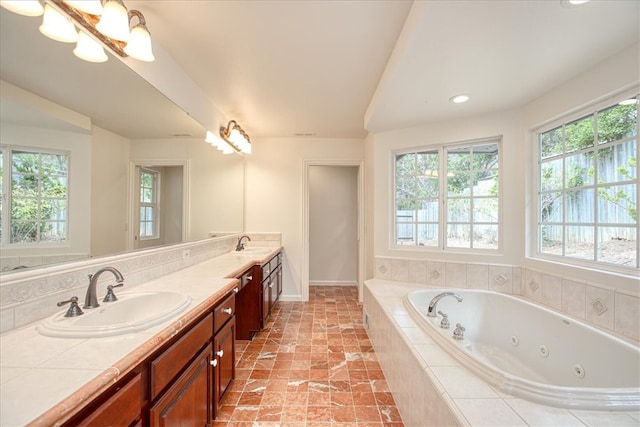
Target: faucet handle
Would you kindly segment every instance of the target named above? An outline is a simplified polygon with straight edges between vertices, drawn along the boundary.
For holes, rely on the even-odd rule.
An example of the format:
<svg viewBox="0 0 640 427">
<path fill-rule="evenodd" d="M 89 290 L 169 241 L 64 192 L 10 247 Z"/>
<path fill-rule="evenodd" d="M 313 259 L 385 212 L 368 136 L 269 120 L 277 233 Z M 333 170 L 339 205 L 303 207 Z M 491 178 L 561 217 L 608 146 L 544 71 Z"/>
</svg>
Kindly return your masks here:
<svg viewBox="0 0 640 427">
<path fill-rule="evenodd" d="M 450 323 L 448 319 L 448 315 L 445 313 L 439 310 L 440 311 L 436 312 L 442 316 L 442 319 L 440 323 L 440 327 L 444 329 L 449 329 L 450 325 Z"/>
<path fill-rule="evenodd" d="M 457 340 L 463 340 L 464 338 L 464 333 L 466 329 L 467 328 L 463 327 L 460 323 L 456 323 L 456 328 L 453 333 L 453 338 Z"/>
<path fill-rule="evenodd" d="M 83 313 L 82 309 L 80 308 L 78 304 L 78 300 L 77 296 L 72 296 L 69 300 L 65 301 L 58 302 L 56 306 L 60 307 L 68 303 L 70 303 L 70 305 L 67 311 L 64 316 L 65 317 L 76 317 L 82 315 Z"/>
<path fill-rule="evenodd" d="M 107 293 L 104 298 L 102 302 L 113 302 L 119 300 L 113 291 L 114 288 L 124 286 L 124 282 L 120 282 L 116 285 L 108 285 L 107 288 Z"/>
</svg>

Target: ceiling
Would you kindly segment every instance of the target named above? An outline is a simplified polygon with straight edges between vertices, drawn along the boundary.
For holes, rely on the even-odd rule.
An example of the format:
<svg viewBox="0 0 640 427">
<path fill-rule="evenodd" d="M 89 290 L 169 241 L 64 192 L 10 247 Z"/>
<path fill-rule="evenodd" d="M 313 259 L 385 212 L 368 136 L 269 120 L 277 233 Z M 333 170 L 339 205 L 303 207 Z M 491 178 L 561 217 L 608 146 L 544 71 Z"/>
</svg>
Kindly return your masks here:
<svg viewBox="0 0 640 427">
<path fill-rule="evenodd" d="M 166 50 L 200 88 L 225 115 L 238 121 L 252 137 L 283 137 L 299 135 L 339 138 L 363 138 L 366 134 L 465 116 L 481 114 L 522 106 L 612 55 L 639 42 L 640 26 L 640 1 L 593 0 L 581 6 L 567 6 L 561 0 L 517 1 L 493 0 L 447 1 L 359 0 L 311 1 L 260 0 L 246 1 L 199 0 L 125 1 L 126 6 L 144 13 L 154 43 Z M 124 103 L 117 87 L 128 78 L 106 68 L 120 61 L 109 60 L 107 64 L 90 64 L 92 71 L 79 71 L 73 79 L 81 82 L 86 74 L 101 74 L 105 87 L 90 95 L 91 87 L 82 88 L 81 99 L 62 104 L 80 111 L 80 104 L 111 96 L 115 111 L 89 113 L 102 126 L 131 139 L 151 130 L 136 129 L 140 112 L 157 114 L 153 136 L 174 134 L 179 127 L 187 129 L 185 113 L 164 110 L 166 99 L 146 89 L 128 94 Z M 29 61 L 16 51 L 12 56 L 2 40 L 2 77 L 23 78 L 10 64 Z M 46 50 L 54 63 L 56 55 L 63 55 L 60 43 L 50 42 Z M 447 100 L 459 93 L 469 94 L 472 100 L 458 106 Z M 145 111 L 146 97 L 152 97 L 153 112 Z M 49 79 L 65 77 L 47 70 Z M 34 23 L 34 38 L 43 39 Z M 1 29 L 5 41 L 9 30 Z"/>
</svg>

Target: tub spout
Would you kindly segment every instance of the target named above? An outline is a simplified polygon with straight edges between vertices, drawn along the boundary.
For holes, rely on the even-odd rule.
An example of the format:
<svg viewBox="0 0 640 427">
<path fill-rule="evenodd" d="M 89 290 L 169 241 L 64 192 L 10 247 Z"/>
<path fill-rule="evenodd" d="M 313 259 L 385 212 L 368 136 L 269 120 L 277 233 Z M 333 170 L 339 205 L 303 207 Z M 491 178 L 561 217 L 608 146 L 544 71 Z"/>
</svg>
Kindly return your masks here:
<svg viewBox="0 0 640 427">
<path fill-rule="evenodd" d="M 427 312 L 427 317 L 437 317 L 436 307 L 438 303 L 441 299 L 445 297 L 450 296 L 454 297 L 458 302 L 462 302 L 463 298 L 459 294 L 451 292 L 443 292 L 433 297 L 429 304 Z"/>
</svg>

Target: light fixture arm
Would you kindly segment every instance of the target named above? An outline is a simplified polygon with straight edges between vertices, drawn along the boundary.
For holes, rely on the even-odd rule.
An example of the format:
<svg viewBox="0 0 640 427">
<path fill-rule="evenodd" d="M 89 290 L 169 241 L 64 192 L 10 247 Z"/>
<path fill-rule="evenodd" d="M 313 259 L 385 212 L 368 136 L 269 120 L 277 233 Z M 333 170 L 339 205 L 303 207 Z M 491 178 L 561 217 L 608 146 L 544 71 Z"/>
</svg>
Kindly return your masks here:
<svg viewBox="0 0 640 427">
<path fill-rule="evenodd" d="M 222 126 L 220 128 L 220 134 L 221 138 L 231 146 L 236 152 L 251 153 L 251 142 L 249 136 L 241 127 L 235 120 L 230 120 L 226 127 Z M 238 133 L 242 137 L 242 141 L 238 141 L 231 137 L 233 131 Z"/>
<path fill-rule="evenodd" d="M 95 27 L 100 17 L 81 12 L 69 6 L 62 0 L 46 0 L 50 3 L 70 17 L 75 22 L 85 30 L 102 42 L 110 49 L 119 56 L 124 57 L 128 56 L 123 50 L 126 43 L 112 39 L 99 32 Z"/>
<path fill-rule="evenodd" d="M 149 34 L 150 34 L 147 27 L 146 26 L 146 21 L 143 15 L 140 11 L 136 10 L 129 10 L 128 12 L 129 18 L 130 28 L 134 28 L 136 26 L 143 26 Z M 138 22 L 136 25 L 132 25 L 133 20 L 133 16 L 138 18 Z"/>
</svg>

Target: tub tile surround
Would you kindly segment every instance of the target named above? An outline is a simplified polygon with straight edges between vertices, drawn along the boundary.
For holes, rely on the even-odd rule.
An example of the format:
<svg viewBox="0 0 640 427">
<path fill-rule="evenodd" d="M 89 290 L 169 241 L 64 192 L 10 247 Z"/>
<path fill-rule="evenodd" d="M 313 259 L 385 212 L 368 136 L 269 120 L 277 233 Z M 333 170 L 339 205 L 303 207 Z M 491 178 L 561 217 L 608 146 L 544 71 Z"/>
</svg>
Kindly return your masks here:
<svg viewBox="0 0 640 427">
<path fill-rule="evenodd" d="M 407 282 L 391 282 L 381 279 L 372 279 L 365 282 L 363 298 L 365 322 L 368 326 L 368 332 L 384 374 L 406 426 L 593 426 L 640 426 L 640 413 L 573 410 L 545 406 L 509 395 L 495 389 L 479 379 L 460 364 L 428 336 L 405 310 L 402 298 L 411 290 L 428 288 L 433 286 Z"/>
<path fill-rule="evenodd" d="M 382 257 L 375 257 L 375 279 L 382 279 L 429 285 L 437 287 L 453 287 L 491 290 L 519 296 L 580 320 L 638 344 L 640 340 L 640 294 L 614 288 L 604 284 L 583 281 L 568 277 L 560 277 L 533 269 L 523 267 L 504 265 L 405 259 Z M 426 266 L 426 281 L 419 280 L 422 276 L 417 277 L 409 272 L 419 270 L 420 265 Z"/>
<path fill-rule="evenodd" d="M 0 276 L 0 334 L 47 317 L 61 310 L 55 303 L 77 296 L 82 302 L 88 285 L 88 275 L 105 266 L 112 266 L 121 271 L 125 279 L 125 290 L 221 255 L 234 250 L 239 235 L 248 235 L 252 240 L 246 243 L 245 247 L 280 247 L 281 233 L 271 233 L 249 232 L 250 233 L 233 234 L 187 243 L 179 244 L 136 252 L 92 259 L 12 273 Z M 100 277 L 100 282 L 112 280 L 113 276 L 106 274 Z"/>
</svg>

